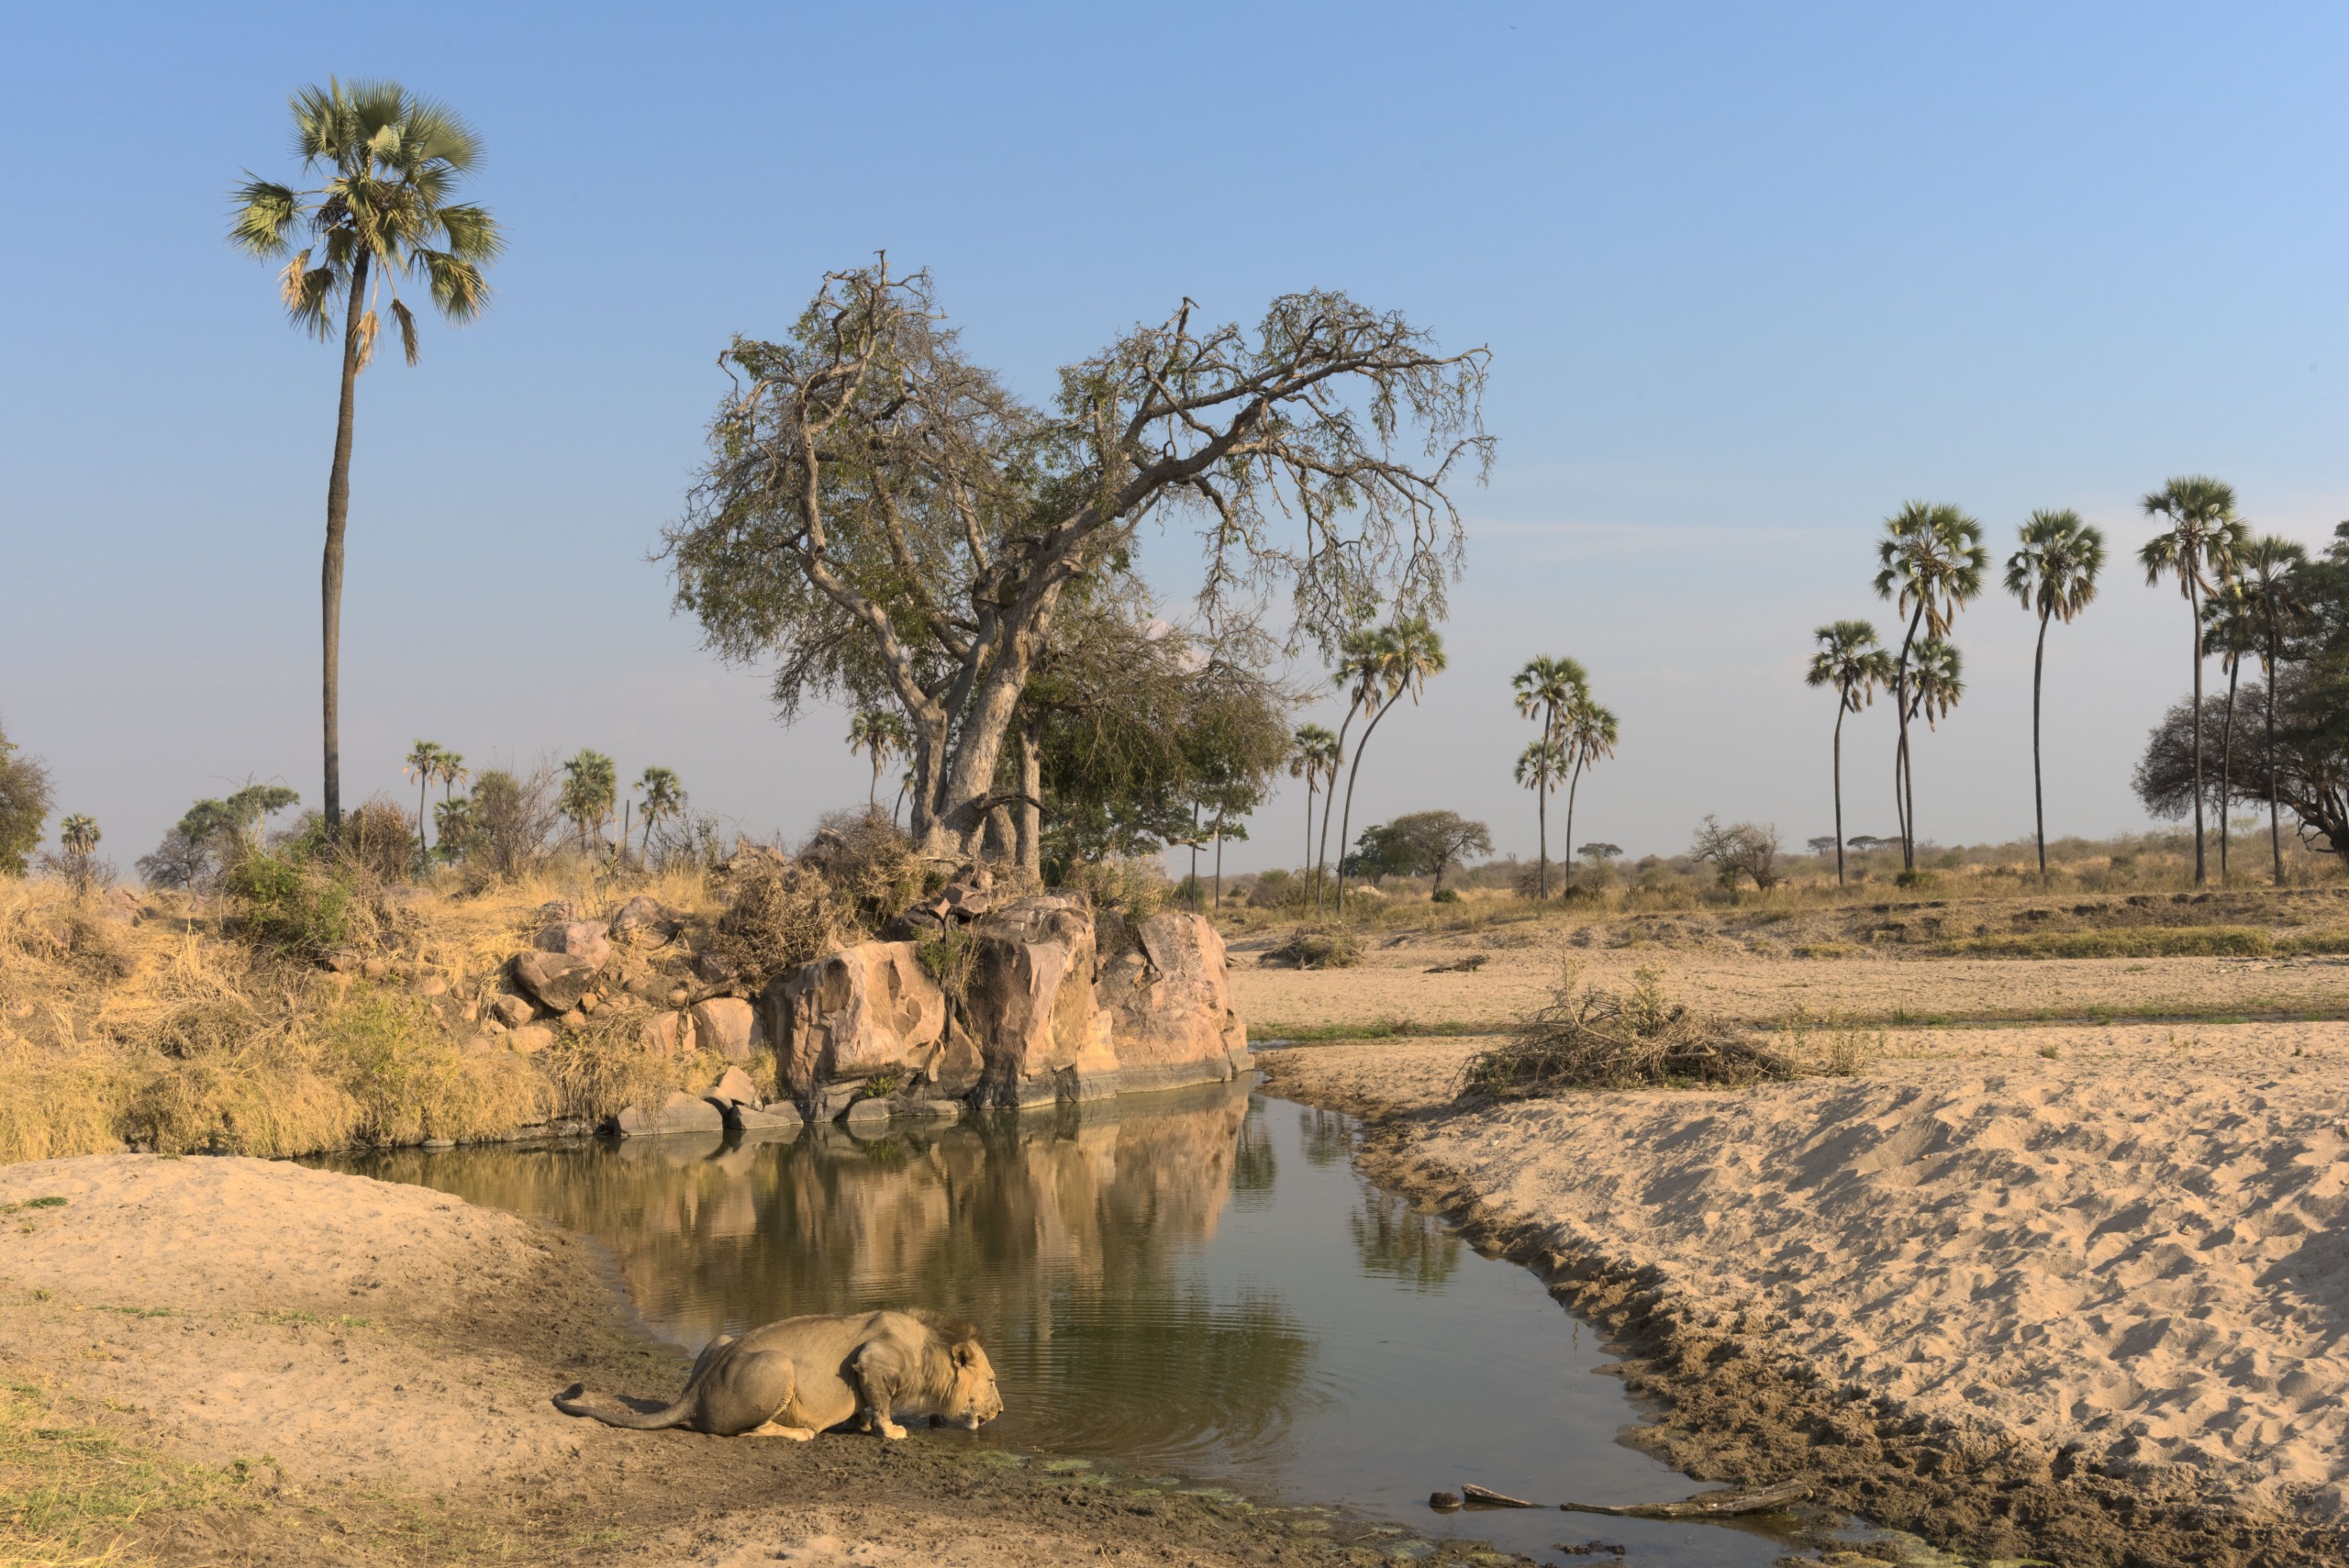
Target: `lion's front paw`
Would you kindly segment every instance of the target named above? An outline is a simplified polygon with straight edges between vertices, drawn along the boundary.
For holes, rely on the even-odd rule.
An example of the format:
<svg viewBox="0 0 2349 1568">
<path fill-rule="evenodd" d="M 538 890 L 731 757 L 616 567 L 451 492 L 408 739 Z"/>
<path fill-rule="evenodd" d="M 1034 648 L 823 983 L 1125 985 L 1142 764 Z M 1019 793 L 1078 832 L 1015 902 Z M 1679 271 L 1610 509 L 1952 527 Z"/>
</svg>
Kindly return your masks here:
<svg viewBox="0 0 2349 1568">
<path fill-rule="evenodd" d="M 878 1422 L 877 1430 L 885 1440 L 900 1440 L 907 1436 L 906 1428 L 885 1418 Z"/>
</svg>

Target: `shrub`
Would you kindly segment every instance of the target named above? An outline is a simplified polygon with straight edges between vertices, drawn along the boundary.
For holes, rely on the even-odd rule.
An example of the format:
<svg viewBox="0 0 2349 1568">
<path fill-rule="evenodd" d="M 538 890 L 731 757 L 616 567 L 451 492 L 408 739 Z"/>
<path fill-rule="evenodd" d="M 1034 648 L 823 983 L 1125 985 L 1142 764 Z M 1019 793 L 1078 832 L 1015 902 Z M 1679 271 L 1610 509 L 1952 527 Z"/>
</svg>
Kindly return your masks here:
<svg viewBox="0 0 2349 1568">
<path fill-rule="evenodd" d="M 1360 964 L 1364 956 L 1359 943 L 1350 931 L 1300 929 L 1283 942 L 1267 951 L 1265 960 L 1290 964 L 1299 969 L 1352 967 Z"/>
<path fill-rule="evenodd" d="M 1156 857 L 1132 856 L 1074 862 L 1061 883 L 1062 890 L 1087 894 L 1097 912 L 1137 923 L 1162 910 L 1172 901 L 1174 892 Z"/>
<path fill-rule="evenodd" d="M 352 924 L 353 893 L 346 875 L 257 849 L 230 867 L 225 882 L 226 890 L 238 906 L 244 929 L 254 940 L 295 955 L 315 959 L 349 941 Z"/>
<path fill-rule="evenodd" d="M 880 930 L 944 884 L 946 867 L 927 862 L 918 854 L 912 840 L 877 811 L 828 812 L 801 849 L 798 862 L 818 873 L 844 904 L 844 911 L 869 932 Z"/>
<path fill-rule="evenodd" d="M 417 861 L 417 839 L 405 810 L 389 800 L 373 797 L 345 816 L 335 855 L 342 866 L 379 883 L 403 880 Z"/>
<path fill-rule="evenodd" d="M 1546 1005 L 1519 1022 L 1508 1042 L 1475 1055 L 1464 1070 L 1464 1088 L 1504 1098 L 1550 1095 L 1575 1088 L 1620 1088 L 1689 1083 L 1731 1085 L 1794 1076 L 1792 1065 L 1738 1029 L 1672 1000 L 1664 990 L 1660 970 L 1642 966 L 1628 991 L 1618 992 L 1580 984 L 1569 967 Z"/>
<path fill-rule="evenodd" d="M 732 901 L 702 948 L 732 967 L 741 981 L 754 991 L 777 975 L 796 968 L 867 934 L 850 908 L 837 896 L 828 879 L 812 866 L 774 856 L 737 854 L 734 862 Z"/>
<path fill-rule="evenodd" d="M 1431 894 L 1431 902 L 1438 904 L 1458 904 L 1461 900 L 1461 895 L 1457 888 L 1438 888 Z"/>
</svg>

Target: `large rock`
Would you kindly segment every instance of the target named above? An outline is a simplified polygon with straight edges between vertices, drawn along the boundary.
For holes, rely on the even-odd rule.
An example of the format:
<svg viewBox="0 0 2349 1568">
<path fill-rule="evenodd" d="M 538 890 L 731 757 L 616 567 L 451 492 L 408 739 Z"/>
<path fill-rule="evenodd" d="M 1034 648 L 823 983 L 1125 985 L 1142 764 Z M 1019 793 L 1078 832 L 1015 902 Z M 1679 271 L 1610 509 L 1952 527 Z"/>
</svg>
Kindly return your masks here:
<svg viewBox="0 0 2349 1568">
<path fill-rule="evenodd" d="M 638 1031 L 638 1046 L 651 1055 L 672 1056 L 686 1053 L 690 1047 L 690 1021 L 685 1014 L 674 1011 L 662 1011 L 646 1019 Z"/>
<path fill-rule="evenodd" d="M 541 951 L 528 951 L 516 956 L 511 969 L 516 984 L 550 1011 L 559 1014 L 571 1012 L 594 986 L 601 963 L 582 956 Z"/>
<path fill-rule="evenodd" d="M 494 998 L 489 1005 L 489 1011 L 497 1020 L 509 1029 L 518 1029 L 529 1023 L 534 1016 L 535 1009 L 529 998 L 510 994 L 502 994 Z"/>
<path fill-rule="evenodd" d="M 1143 921 L 1136 932 L 1137 945 L 1102 965 L 1097 997 L 1109 1023 L 1110 1041 L 1119 1065 L 1121 1087 L 1129 1090 L 1229 1080 L 1247 1064 L 1246 1032 L 1230 997 L 1224 943 L 1206 917 L 1184 912 L 1164 912 Z"/>
<path fill-rule="evenodd" d="M 762 1097 L 747 1074 L 738 1068 L 729 1067 L 703 1096 L 720 1106 L 746 1104 L 756 1106 L 762 1103 Z"/>
<path fill-rule="evenodd" d="M 657 946 L 671 940 L 682 927 L 682 918 L 649 895 L 639 895 L 627 901 L 612 917 L 608 929 L 609 936 L 632 945 Z"/>
<path fill-rule="evenodd" d="M 897 1073 L 905 1082 L 934 1080 L 934 1069 L 947 1055 L 947 1002 L 942 989 L 922 964 L 914 942 L 870 942 L 845 949 L 779 977 L 769 984 L 763 998 L 767 1037 L 777 1051 L 782 1081 L 801 1102 L 812 1104 L 840 1084 L 859 1085 L 884 1073 Z"/>
<path fill-rule="evenodd" d="M 1108 1018 L 1097 1006 L 1095 993 L 1095 926 L 1088 905 L 1082 898 L 1041 894 L 1019 900 L 981 919 L 968 933 L 975 947 L 962 1017 L 985 1062 L 977 1095 L 982 1103 L 1005 1106 L 1089 1098 L 1117 1092 L 1118 1061 L 1111 1048 Z"/>
<path fill-rule="evenodd" d="M 721 1132 L 724 1128 L 724 1118 L 718 1106 L 698 1096 L 680 1091 L 672 1093 L 662 1104 L 651 1109 L 638 1106 L 626 1106 L 616 1118 L 616 1129 L 624 1137 L 699 1132 Z"/>
<path fill-rule="evenodd" d="M 756 1040 L 756 1011 L 749 1002 L 730 997 L 719 997 L 697 1003 L 691 1009 L 696 1050 L 713 1051 L 731 1062 L 749 1062 Z"/>
<path fill-rule="evenodd" d="M 535 944 L 540 951 L 562 954 L 589 960 L 599 969 L 610 959 L 612 952 L 607 926 L 602 921 L 573 920 L 570 922 L 549 925 L 539 932 Z"/>
</svg>

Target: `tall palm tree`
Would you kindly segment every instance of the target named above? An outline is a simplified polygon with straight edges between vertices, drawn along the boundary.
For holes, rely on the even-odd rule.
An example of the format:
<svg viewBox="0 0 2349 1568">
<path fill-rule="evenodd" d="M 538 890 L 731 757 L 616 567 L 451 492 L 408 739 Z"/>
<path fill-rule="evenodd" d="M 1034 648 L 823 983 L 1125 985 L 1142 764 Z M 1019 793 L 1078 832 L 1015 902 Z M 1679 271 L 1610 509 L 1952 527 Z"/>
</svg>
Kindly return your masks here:
<svg viewBox="0 0 2349 1568">
<path fill-rule="evenodd" d="M 66 854 L 66 870 L 77 895 L 86 896 L 95 881 L 96 870 L 94 854 L 102 835 L 95 819 L 86 815 L 75 814 L 64 817 L 60 826 L 61 844 Z"/>
<path fill-rule="evenodd" d="M 1896 758 L 1896 801 L 1902 834 L 1904 873 L 1914 873 L 1916 840 L 1909 726 L 1916 706 L 1910 696 L 1910 672 L 1920 631 L 1928 639 L 1946 640 L 1957 610 L 1978 595 L 1990 561 L 1976 521 L 1954 506 L 1909 502 L 1885 523 L 1886 536 L 1878 544 L 1879 568 L 1874 590 L 1909 618 L 1895 663 L 1893 682 L 1899 736 Z"/>
<path fill-rule="evenodd" d="M 853 715 L 847 740 L 852 755 L 863 750 L 869 756 L 873 775 L 868 793 L 868 809 L 877 813 L 877 784 L 887 762 L 894 756 L 905 754 L 910 748 L 910 733 L 902 715 L 885 710 L 863 708 Z"/>
<path fill-rule="evenodd" d="M 426 838 L 427 812 L 427 793 L 429 784 L 438 778 L 440 762 L 446 752 L 438 743 L 417 739 L 403 763 L 404 774 L 418 783 L 419 791 L 418 828 L 418 865 L 429 865 L 429 848 Z"/>
<path fill-rule="evenodd" d="M 453 799 L 454 785 L 470 780 L 471 774 L 461 753 L 443 749 L 435 768 L 435 777 L 444 785 L 444 804 Z"/>
<path fill-rule="evenodd" d="M 1341 846 L 1349 841 L 1352 800 L 1364 751 L 1380 720 L 1408 694 L 1416 706 L 1429 678 L 1442 672 L 1448 663 L 1440 634 L 1424 616 L 1410 616 L 1397 619 L 1380 631 L 1380 662 L 1375 690 L 1376 704 L 1349 766 L 1346 795 L 1341 820 Z M 1342 915 L 1345 886 L 1344 864 L 1341 859 L 1335 888 L 1335 908 Z"/>
<path fill-rule="evenodd" d="M 2306 552 L 2299 544 L 2269 534 L 2250 539 L 2236 558 L 2242 579 L 2255 603 L 2260 622 L 2260 655 L 2265 681 L 2266 773 L 2267 778 L 2274 884 L 2284 883 L 2275 759 L 2276 677 L 2280 660 L 2281 633 L 2299 615 L 2301 606 L 2293 573 L 2307 562 Z"/>
<path fill-rule="evenodd" d="M 1923 718 L 1930 729 L 1937 727 L 1937 718 L 1949 715 L 1964 694 L 1961 654 L 1955 645 L 1937 637 L 1921 639 L 1913 650 L 1909 683 L 1909 718 Z"/>
<path fill-rule="evenodd" d="M 1839 888 L 1845 883 L 1845 852 L 1840 783 L 1841 729 L 1845 715 L 1864 710 L 1878 689 L 1890 684 L 1894 673 L 1892 655 L 1878 645 L 1878 636 L 1871 623 L 1850 618 L 1821 626 L 1813 633 L 1819 645 L 1805 677 L 1811 686 L 1833 686 L 1839 697 L 1832 747 L 1832 773 Z"/>
<path fill-rule="evenodd" d="M 2171 479 L 2162 489 L 2145 495 L 2141 505 L 2146 515 L 2163 519 L 2166 527 L 2143 544 L 2138 554 L 2149 585 L 2157 585 L 2165 574 L 2174 575 L 2189 605 L 2193 635 L 2192 740 L 2194 753 L 2195 882 L 2206 884 L 2203 756 L 2201 717 L 2204 650 L 2201 601 L 2215 583 L 2234 574 L 2236 558 L 2248 541 L 2246 526 L 2235 515 L 2236 498 L 2231 486 L 2210 476 L 2189 475 Z"/>
<path fill-rule="evenodd" d="M 643 838 L 640 854 L 649 857 L 649 836 L 658 822 L 674 817 L 682 812 L 685 797 L 679 778 L 674 771 L 664 767 L 653 766 L 645 769 L 636 787 L 642 796 Z"/>
<path fill-rule="evenodd" d="M 340 306 L 341 367 L 338 423 L 329 475 L 322 576 L 324 777 L 323 809 L 329 837 L 339 833 L 341 818 L 339 763 L 339 630 L 357 377 L 369 363 L 381 324 L 377 305 L 385 295 L 410 365 L 419 353 L 415 317 L 396 288 L 401 278 L 418 281 L 442 317 L 460 326 L 478 316 L 489 295 L 482 269 L 503 247 L 498 227 L 485 208 L 449 199 L 481 153 L 477 137 L 452 111 L 389 82 L 330 82 L 325 88 L 306 87 L 289 99 L 302 168 L 324 175 L 318 186 L 302 189 L 250 176 L 236 191 L 229 242 L 259 259 L 290 258 L 280 275 L 280 295 L 295 324 L 323 341 L 334 337 L 336 306 Z"/>
<path fill-rule="evenodd" d="M 1571 657 L 1543 655 L 1529 661 L 1512 680 L 1516 706 L 1521 716 L 1540 718 L 1540 740 L 1524 755 L 1531 757 L 1543 747 L 1557 749 L 1562 758 L 1563 716 L 1575 700 L 1588 700 L 1587 671 Z M 1546 801 L 1554 784 L 1554 775 L 1545 775 L 1537 794 L 1539 848 L 1538 897 L 1547 899 Z M 1525 758 L 1520 759 L 1519 783 L 1526 783 Z"/>
<path fill-rule="evenodd" d="M 2068 623 L 2096 597 L 2098 577 L 2105 558 L 2105 541 L 2099 529 L 2084 522 L 2075 511 L 2035 510 L 2018 533 L 2021 547 L 2008 561 L 2003 585 L 2029 610 L 2036 610 L 2039 622 L 2034 662 L 2032 729 L 2035 819 L 2039 869 L 2043 884 L 2047 876 L 2041 760 L 2041 703 L 2045 640 L 2051 617 Z"/>
<path fill-rule="evenodd" d="M 1570 762 L 1565 840 L 1571 851 L 1574 842 L 1573 817 L 1580 773 L 1601 759 L 1612 757 L 1619 736 L 1619 722 L 1614 713 L 1593 701 L 1585 691 L 1569 706 L 1564 721 L 1562 740 Z"/>
<path fill-rule="evenodd" d="M 1300 726 L 1293 735 L 1294 749 L 1289 762 L 1290 776 L 1302 778 L 1308 786 L 1305 868 L 1308 878 L 1313 876 L 1313 827 L 1315 804 L 1324 778 L 1333 781 L 1342 759 L 1338 736 L 1316 722 Z"/>
<path fill-rule="evenodd" d="M 2232 801 L 2232 741 L 2242 658 L 2261 651 L 2261 616 L 2255 594 L 2238 577 L 2218 583 L 2203 606 L 2205 656 L 2218 656 L 2228 679 L 2222 722 L 2220 779 L 2216 800 L 2220 824 L 2219 840 L 2221 885 L 2226 884 L 2230 873 L 2231 831 L 2228 815 Z"/>
<path fill-rule="evenodd" d="M 562 765 L 566 778 L 560 795 L 560 809 L 574 823 L 583 851 L 586 850 L 591 830 L 600 846 L 602 830 L 618 798 L 616 768 L 609 756 L 584 749 Z"/>
<path fill-rule="evenodd" d="M 1546 798 L 1570 769 L 1564 742 L 1551 739 L 1542 739 L 1530 742 L 1515 764 L 1514 778 L 1520 786 L 1537 791 L 1541 801 L 1542 823 L 1542 862 L 1538 895 L 1546 901 Z"/>
<path fill-rule="evenodd" d="M 1352 724 L 1365 712 L 1375 712 L 1380 703 L 1390 653 L 1390 632 L 1385 628 L 1358 627 L 1341 637 L 1338 663 L 1332 673 L 1333 682 L 1348 697 L 1348 709 L 1337 733 L 1337 749 L 1342 758 Z M 1326 878 L 1328 861 L 1328 810 L 1324 806 L 1318 848 L 1312 870 L 1317 914 L 1320 906 L 1320 890 Z M 1341 855 L 1346 851 L 1341 840 Z M 1334 774 L 1330 782 L 1334 795 Z"/>
</svg>

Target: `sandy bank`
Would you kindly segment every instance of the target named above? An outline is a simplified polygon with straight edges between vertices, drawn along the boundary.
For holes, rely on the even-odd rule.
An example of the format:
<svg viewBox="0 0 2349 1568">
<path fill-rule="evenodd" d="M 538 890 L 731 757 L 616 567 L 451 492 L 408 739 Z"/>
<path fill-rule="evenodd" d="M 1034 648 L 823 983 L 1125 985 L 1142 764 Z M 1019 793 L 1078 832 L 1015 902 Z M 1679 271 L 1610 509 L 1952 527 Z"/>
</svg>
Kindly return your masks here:
<svg viewBox="0 0 2349 1568">
<path fill-rule="evenodd" d="M 2183 1531 L 2127 1559 L 2091 1530 L 2065 1561 L 2283 1562 L 2332 1560 L 2349 1511 L 2349 1246 L 2338 1226 L 2349 1203 L 2349 1025 L 1901 1031 L 1857 1078 L 1807 1080 L 1737 1093 L 1664 1091 L 1580 1095 L 1462 1113 L 1448 1108 L 1452 1083 L 1474 1040 L 1297 1049 L 1273 1057 L 1275 1083 L 1298 1097 L 1390 1112 L 1387 1175 L 1486 1207 L 1486 1229 L 1575 1280 L 1595 1302 L 1639 1297 L 1638 1318 L 1666 1324 L 1658 1343 L 1712 1364 L 1740 1360 L 1779 1379 L 1790 1407 L 1755 1428 L 1760 1467 L 1835 1469 L 1861 1427 L 1940 1432 L 1938 1459 L 1878 1455 L 1896 1470 L 1952 1471 L 1965 1451 L 2054 1508 L 2067 1476 L 2099 1499 L 2167 1499 L 2139 1522 Z M 1981 1498 L 1943 1500 L 1980 1516 L 1976 1538 L 2023 1544 L 2031 1521 L 2009 1529 Z M 1899 1474 L 1871 1500 L 1865 1465 L 1846 1465 L 1854 1505 L 1899 1513 Z M 2214 1533 L 2197 1549 L 2190 1523 L 2198 1512 Z"/>
<path fill-rule="evenodd" d="M 1012 1462 L 963 1434 L 919 1432 L 900 1444 L 836 1435 L 807 1444 L 618 1431 L 553 1411 L 548 1396 L 574 1378 L 622 1393 L 669 1393 L 682 1381 L 683 1360 L 635 1335 L 584 1241 L 428 1190 L 249 1159 L 117 1155 L 44 1162 L 0 1169 L 0 1374 L 17 1399 L 0 1453 L 0 1493 L 17 1501 L 59 1485 L 64 1500 L 37 1530 L 0 1510 L 0 1560 L 83 1558 L 121 1539 L 134 1562 L 327 1563 L 454 1562 L 868 1564 L 940 1562 L 1030 1568 L 1123 1560 L 1222 1564 L 1263 1561 L 1297 1539 L 1274 1509 L 1254 1513 L 1215 1499 Z M 163 1473 L 135 1518 L 125 1514 L 118 1476 Z"/>
</svg>

